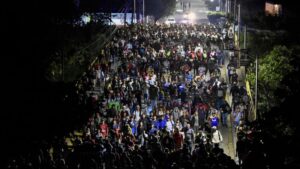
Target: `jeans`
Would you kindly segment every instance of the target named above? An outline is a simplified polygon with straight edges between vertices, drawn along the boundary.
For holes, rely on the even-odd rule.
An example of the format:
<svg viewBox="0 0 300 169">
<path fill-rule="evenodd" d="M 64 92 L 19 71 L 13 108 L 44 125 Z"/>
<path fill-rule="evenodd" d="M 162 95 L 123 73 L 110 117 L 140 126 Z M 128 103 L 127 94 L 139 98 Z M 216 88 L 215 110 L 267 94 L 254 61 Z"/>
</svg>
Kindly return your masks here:
<svg viewBox="0 0 300 169">
<path fill-rule="evenodd" d="M 151 100 L 151 104 L 152 110 L 156 109 L 157 107 L 157 100 Z"/>
<path fill-rule="evenodd" d="M 222 121 L 223 126 L 227 126 L 227 119 L 228 113 L 224 113 L 224 111 L 221 115 Z"/>
</svg>

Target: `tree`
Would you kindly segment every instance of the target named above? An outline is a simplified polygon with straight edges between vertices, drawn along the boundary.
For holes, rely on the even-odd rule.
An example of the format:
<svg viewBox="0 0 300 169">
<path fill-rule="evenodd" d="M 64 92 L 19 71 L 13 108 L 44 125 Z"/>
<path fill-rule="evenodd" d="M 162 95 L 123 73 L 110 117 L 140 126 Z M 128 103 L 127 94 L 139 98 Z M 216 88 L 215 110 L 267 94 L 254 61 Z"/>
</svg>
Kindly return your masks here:
<svg viewBox="0 0 300 169">
<path fill-rule="evenodd" d="M 271 108 L 278 104 L 280 99 L 275 95 L 275 91 L 280 88 L 284 88 L 285 86 L 281 84 L 282 80 L 294 70 L 294 68 L 291 64 L 292 58 L 292 52 L 287 47 L 283 46 L 275 46 L 272 51 L 258 60 L 259 65 L 258 78 L 259 97 L 260 111 L 267 111 Z M 255 71 L 252 71 L 247 74 L 247 78 L 250 82 L 250 86 L 255 86 Z"/>
<path fill-rule="evenodd" d="M 269 158 L 270 164 L 270 168 L 298 168 L 295 166 L 299 166 L 300 162 L 299 155 L 300 147 L 299 140 L 300 142 L 299 132 L 300 126 L 298 118 L 294 118 L 298 115 L 299 103 L 299 92 L 300 80 L 299 76 L 300 66 L 300 46 L 290 46 L 291 56 L 291 66 L 293 67 L 293 71 L 288 74 L 281 80 L 279 88 L 275 89 L 274 95 L 280 98 L 280 103 L 276 107 L 272 108 L 269 112 L 265 113 L 264 129 L 266 134 L 265 136 L 266 140 L 266 148 Z M 274 147 L 278 147 L 275 150 Z"/>
<path fill-rule="evenodd" d="M 270 168 L 298 168 L 295 166 L 299 166 L 300 162 L 299 156 L 300 146 L 299 142 L 300 138 L 298 133 L 299 133 L 300 126 L 298 118 L 294 118 L 298 115 L 299 90 L 300 82 L 299 74 L 300 68 L 300 46 L 299 45 L 287 47 L 283 46 L 276 46 L 266 55 L 259 59 L 259 74 L 258 78 L 259 88 L 259 100 L 260 104 L 259 111 L 264 111 L 263 117 L 260 121 L 263 129 L 263 136 L 264 148 Z M 255 73 L 254 71 L 247 74 L 247 77 L 253 86 L 255 82 Z M 266 107 L 265 111 L 262 109 Z"/>
</svg>

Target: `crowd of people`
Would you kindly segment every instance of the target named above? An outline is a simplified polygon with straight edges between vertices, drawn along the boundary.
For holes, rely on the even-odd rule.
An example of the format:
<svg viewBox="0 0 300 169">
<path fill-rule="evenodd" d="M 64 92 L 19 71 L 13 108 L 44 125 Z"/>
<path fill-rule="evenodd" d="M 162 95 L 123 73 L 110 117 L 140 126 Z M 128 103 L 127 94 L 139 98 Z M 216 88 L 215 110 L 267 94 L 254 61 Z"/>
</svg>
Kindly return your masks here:
<svg viewBox="0 0 300 169">
<path fill-rule="evenodd" d="M 244 120 L 247 114 L 248 104 L 247 93 L 243 86 L 238 86 L 238 81 L 234 63 L 230 63 L 228 67 L 229 85 L 221 76 L 221 72 L 226 56 L 222 49 L 222 45 L 227 35 L 221 33 L 221 29 L 212 24 L 192 25 L 138 25 L 126 26 L 118 29 L 110 43 L 101 51 L 98 61 L 81 80 L 78 87 L 79 104 L 84 105 L 90 115 L 80 134 L 74 132 L 63 138 L 57 138 L 52 142 L 41 144 L 37 150 L 25 157 L 13 160 L 8 164 L 8 168 L 81 168 L 85 169 L 94 168 L 212 168 L 239 168 L 232 158 L 225 154 L 220 145 L 223 141 L 223 137 L 219 127 L 228 127 L 228 115 L 233 112 L 234 126 L 238 133 L 237 153 L 241 164 L 247 154 L 241 145 L 246 132 Z M 228 89 L 233 97 L 232 106 L 228 104 L 225 98 Z"/>
</svg>

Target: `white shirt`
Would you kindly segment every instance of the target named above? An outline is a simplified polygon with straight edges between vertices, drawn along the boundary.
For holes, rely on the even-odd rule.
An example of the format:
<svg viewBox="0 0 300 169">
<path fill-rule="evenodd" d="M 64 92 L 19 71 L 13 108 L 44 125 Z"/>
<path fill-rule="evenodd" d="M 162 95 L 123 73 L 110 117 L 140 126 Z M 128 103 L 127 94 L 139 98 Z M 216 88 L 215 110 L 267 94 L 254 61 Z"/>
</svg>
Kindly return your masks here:
<svg viewBox="0 0 300 169">
<path fill-rule="evenodd" d="M 212 143 L 219 143 L 223 141 L 223 138 L 220 132 L 221 131 L 216 130 L 212 135 Z"/>
<path fill-rule="evenodd" d="M 166 130 L 169 132 L 173 131 L 173 126 L 172 121 L 168 120 L 166 123 Z"/>
<path fill-rule="evenodd" d="M 140 113 L 141 115 L 140 111 L 136 110 L 137 111 L 134 111 L 135 120 L 137 123 L 140 119 Z"/>
</svg>

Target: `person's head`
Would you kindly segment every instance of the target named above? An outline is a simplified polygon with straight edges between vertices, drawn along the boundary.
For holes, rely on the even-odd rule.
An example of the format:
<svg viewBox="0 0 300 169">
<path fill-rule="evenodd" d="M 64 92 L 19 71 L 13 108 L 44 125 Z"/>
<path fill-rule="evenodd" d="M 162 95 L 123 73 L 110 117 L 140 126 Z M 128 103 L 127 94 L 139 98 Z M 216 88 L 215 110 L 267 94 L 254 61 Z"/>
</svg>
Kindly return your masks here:
<svg viewBox="0 0 300 169">
<path fill-rule="evenodd" d="M 212 115 L 214 117 L 216 117 L 216 112 L 213 112 Z"/>
</svg>

